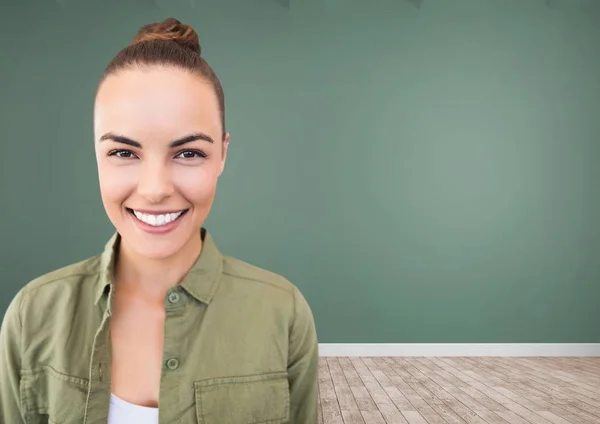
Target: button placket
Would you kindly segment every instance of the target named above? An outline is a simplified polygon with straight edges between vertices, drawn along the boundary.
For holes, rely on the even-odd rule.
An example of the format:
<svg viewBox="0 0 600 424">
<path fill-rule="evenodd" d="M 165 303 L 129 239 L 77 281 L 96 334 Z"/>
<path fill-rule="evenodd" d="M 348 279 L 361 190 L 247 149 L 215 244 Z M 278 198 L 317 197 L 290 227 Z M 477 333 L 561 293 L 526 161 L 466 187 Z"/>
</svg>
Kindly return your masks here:
<svg viewBox="0 0 600 424">
<path fill-rule="evenodd" d="M 179 287 L 174 287 L 166 294 L 166 310 L 167 314 L 165 324 L 165 336 L 167 340 L 172 340 L 174 331 L 178 328 L 175 323 L 181 318 L 185 311 L 185 303 L 186 297 Z M 178 356 L 178 347 L 170 344 L 166 344 L 164 353 L 166 356 L 163 363 L 164 368 L 169 371 L 176 371 L 180 366 L 180 360 Z"/>
</svg>

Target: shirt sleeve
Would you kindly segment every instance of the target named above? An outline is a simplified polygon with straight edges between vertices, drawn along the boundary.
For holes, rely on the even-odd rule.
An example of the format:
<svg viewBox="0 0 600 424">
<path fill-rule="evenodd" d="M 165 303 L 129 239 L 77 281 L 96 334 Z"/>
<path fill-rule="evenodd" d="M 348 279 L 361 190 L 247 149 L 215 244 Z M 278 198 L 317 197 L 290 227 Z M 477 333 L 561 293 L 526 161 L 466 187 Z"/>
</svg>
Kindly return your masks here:
<svg viewBox="0 0 600 424">
<path fill-rule="evenodd" d="M 313 314 L 305 298 L 295 286 L 294 288 L 294 317 L 290 332 L 288 370 L 288 376 L 290 388 L 290 424 L 316 424 L 318 411 L 318 341 Z"/>
<path fill-rule="evenodd" d="M 21 343 L 22 327 L 20 315 L 20 304 L 23 292 L 19 292 L 10 303 L 5 313 L 4 318 L 0 327 L 0 424 L 24 424 L 24 419 L 22 415 L 20 403 L 20 383 L 21 361 Z"/>
</svg>

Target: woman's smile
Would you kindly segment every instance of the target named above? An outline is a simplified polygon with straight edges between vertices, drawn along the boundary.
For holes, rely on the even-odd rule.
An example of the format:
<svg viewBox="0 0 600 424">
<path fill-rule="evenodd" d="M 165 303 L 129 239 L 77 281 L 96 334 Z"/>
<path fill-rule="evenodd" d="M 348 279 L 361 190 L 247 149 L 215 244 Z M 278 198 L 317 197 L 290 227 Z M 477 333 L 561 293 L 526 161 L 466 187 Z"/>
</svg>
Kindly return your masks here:
<svg viewBox="0 0 600 424">
<path fill-rule="evenodd" d="M 137 210 L 126 208 L 128 213 L 139 228 L 148 233 L 166 233 L 175 229 L 188 211 L 190 209 L 185 209 L 177 211 L 158 211 L 154 212 Z"/>
</svg>

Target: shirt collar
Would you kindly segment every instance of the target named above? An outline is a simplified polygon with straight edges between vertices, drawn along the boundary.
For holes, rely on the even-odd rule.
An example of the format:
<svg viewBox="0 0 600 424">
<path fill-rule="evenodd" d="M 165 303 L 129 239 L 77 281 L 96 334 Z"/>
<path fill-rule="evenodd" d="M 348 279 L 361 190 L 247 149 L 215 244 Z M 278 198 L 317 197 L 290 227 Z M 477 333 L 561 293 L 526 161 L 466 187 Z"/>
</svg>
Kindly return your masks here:
<svg viewBox="0 0 600 424">
<path fill-rule="evenodd" d="M 201 253 L 190 270 L 181 281 L 180 286 L 190 293 L 193 297 L 202 302 L 209 304 L 213 297 L 218 285 L 218 277 L 222 271 L 222 256 L 209 232 L 205 228 L 201 228 L 201 236 L 203 240 Z M 114 266 L 121 238 L 120 234 L 116 232 L 111 237 L 106 244 L 100 258 L 100 273 L 95 294 L 95 305 L 104 297 L 108 295 L 113 284 L 113 280 Z"/>
</svg>

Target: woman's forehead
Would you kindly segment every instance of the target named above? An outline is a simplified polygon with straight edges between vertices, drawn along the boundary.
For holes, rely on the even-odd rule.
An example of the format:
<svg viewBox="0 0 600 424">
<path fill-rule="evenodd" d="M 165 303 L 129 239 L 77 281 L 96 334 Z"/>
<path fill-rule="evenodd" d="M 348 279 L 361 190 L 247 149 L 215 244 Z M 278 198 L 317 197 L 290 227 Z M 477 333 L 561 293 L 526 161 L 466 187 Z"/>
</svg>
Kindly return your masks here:
<svg viewBox="0 0 600 424">
<path fill-rule="evenodd" d="M 193 131 L 212 133 L 217 137 L 220 132 L 220 114 L 216 96 L 211 85 L 199 77 L 186 72 L 169 69 L 157 69 L 155 70 L 130 70 L 109 76 L 101 86 L 96 97 L 94 112 L 94 126 L 97 133 L 104 131 L 133 131 L 172 134 L 174 130 L 179 133 Z"/>
</svg>

